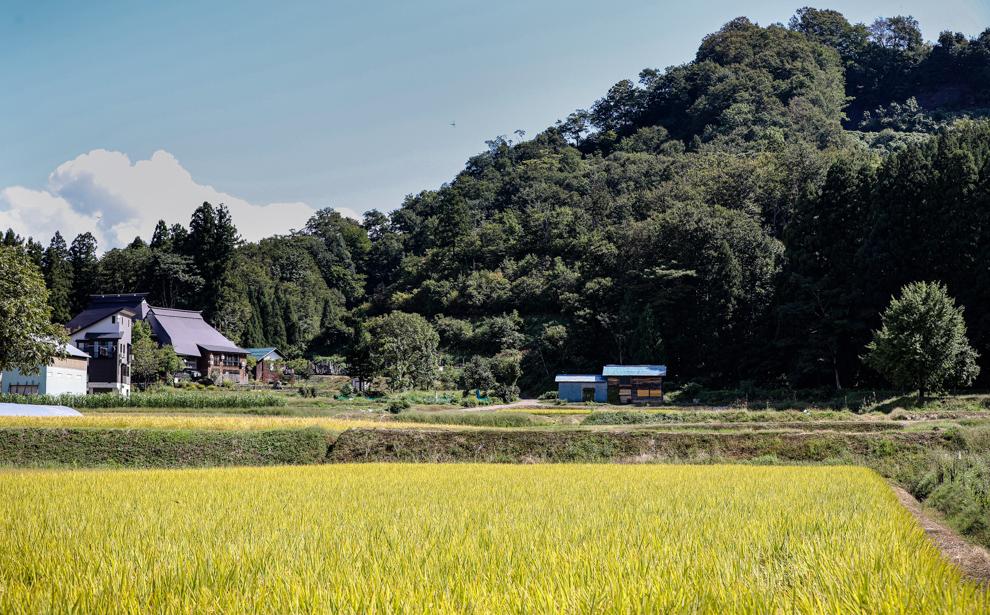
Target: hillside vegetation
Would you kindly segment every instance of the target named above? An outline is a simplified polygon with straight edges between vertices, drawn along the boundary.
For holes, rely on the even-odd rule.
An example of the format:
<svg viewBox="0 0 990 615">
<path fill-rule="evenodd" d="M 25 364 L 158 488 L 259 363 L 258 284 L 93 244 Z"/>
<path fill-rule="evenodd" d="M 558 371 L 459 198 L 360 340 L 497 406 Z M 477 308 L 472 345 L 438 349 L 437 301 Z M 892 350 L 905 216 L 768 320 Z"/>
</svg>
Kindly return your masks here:
<svg viewBox="0 0 990 615">
<path fill-rule="evenodd" d="M 153 304 L 199 309 L 226 334 L 245 346 L 275 345 L 290 356 L 347 355 L 353 370 L 375 374 L 367 364 L 367 324 L 382 326 L 374 317 L 397 310 L 422 315 L 437 334 L 447 365 L 521 350 L 521 388 L 542 393 L 557 370 L 596 371 L 606 362 L 665 362 L 676 380 L 712 386 L 851 387 L 883 384 L 860 358 L 890 296 L 907 282 L 938 279 L 965 308 L 972 346 L 990 358 L 990 320 L 984 315 L 990 292 L 986 262 L 990 254 L 990 126 L 983 118 L 990 107 L 990 29 L 974 38 L 950 31 L 927 43 L 913 18 L 895 17 L 854 25 L 832 10 L 800 9 L 787 25 L 761 26 L 739 17 L 703 39 L 692 62 L 662 70 L 651 67 L 614 85 L 601 99 L 530 138 L 495 137 L 448 184 L 410 196 L 392 213 L 368 212 L 360 223 L 323 209 L 299 232 L 243 244 L 225 208 L 204 203 L 187 226 L 160 224 L 151 238 L 97 257 L 93 237 L 79 236 L 70 246 L 58 235 L 47 249 L 32 241 L 24 245 L 44 269 L 56 318 L 66 319 L 90 292 L 150 291 Z"/>
</svg>

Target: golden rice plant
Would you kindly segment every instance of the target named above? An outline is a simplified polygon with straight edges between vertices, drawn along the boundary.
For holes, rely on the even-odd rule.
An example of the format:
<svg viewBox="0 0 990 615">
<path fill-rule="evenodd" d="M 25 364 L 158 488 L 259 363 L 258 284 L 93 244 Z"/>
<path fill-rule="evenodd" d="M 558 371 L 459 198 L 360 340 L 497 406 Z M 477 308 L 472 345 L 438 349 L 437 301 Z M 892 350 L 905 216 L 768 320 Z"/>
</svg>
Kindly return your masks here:
<svg viewBox="0 0 990 615">
<path fill-rule="evenodd" d="M 988 596 L 943 559 L 885 483 L 869 469 L 839 467 L 651 466 L 638 465 L 366 465 L 154 471 L 5 470 L 0 478 L 0 612 L 159 613 L 645 613 L 987 613 Z"/>
</svg>

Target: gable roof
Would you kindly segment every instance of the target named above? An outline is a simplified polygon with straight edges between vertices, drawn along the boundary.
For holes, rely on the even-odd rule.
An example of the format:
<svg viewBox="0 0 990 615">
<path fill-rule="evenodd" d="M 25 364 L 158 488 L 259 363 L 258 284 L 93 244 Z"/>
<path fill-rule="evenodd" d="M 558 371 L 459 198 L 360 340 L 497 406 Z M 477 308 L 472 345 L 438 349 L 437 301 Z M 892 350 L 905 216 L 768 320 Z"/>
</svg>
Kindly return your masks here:
<svg viewBox="0 0 990 615">
<path fill-rule="evenodd" d="M 194 311 L 154 307 L 150 307 L 148 320 L 154 333 L 162 344 L 171 344 L 178 355 L 202 357 L 201 348 L 211 352 L 227 352 L 241 354 L 246 352 L 207 323 L 199 311 Z"/>
<path fill-rule="evenodd" d="M 259 348 L 246 348 L 247 353 L 259 361 L 264 359 L 273 353 L 277 355 L 279 359 L 284 358 L 278 350 L 274 347 L 263 347 Z"/>
<path fill-rule="evenodd" d="M 83 358 L 89 359 L 90 358 L 88 354 L 69 344 L 59 344 L 58 348 L 58 352 L 63 353 L 68 357 Z"/>
<path fill-rule="evenodd" d="M 603 367 L 602 376 L 644 376 L 661 377 L 666 376 L 667 368 L 663 365 L 622 365 L 610 364 Z"/>
<path fill-rule="evenodd" d="M 88 308 L 74 317 L 65 325 L 69 332 L 73 333 L 90 326 L 108 317 L 121 312 L 132 318 L 136 316 L 134 311 L 124 306 L 114 305 L 106 305 L 104 306 L 97 306 Z"/>
</svg>

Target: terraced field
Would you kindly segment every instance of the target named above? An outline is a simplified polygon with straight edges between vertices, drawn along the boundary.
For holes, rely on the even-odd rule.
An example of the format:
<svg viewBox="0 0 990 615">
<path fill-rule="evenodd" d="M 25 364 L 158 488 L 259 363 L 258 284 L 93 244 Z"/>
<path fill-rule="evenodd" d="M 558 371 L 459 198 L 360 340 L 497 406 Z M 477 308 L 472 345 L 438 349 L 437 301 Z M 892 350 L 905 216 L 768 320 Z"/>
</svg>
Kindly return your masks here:
<svg viewBox="0 0 990 615">
<path fill-rule="evenodd" d="M 882 479 L 868 469 L 844 467 L 541 465 L 364 465 L 188 470 L 0 470 L 0 613 L 61 611 L 185 613 L 249 611 L 280 612 L 540 613 L 747 612 L 986 613 L 990 606 L 987 594 L 943 560 Z"/>
</svg>

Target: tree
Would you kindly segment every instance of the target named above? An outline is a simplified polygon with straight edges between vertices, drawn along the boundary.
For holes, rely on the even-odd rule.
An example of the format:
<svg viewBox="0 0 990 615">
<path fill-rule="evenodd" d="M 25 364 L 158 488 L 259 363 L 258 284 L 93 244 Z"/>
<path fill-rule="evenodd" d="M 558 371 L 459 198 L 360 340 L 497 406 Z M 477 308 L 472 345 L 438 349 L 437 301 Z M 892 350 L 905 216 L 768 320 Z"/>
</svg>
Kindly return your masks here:
<svg viewBox="0 0 990 615">
<path fill-rule="evenodd" d="M 426 319 L 419 315 L 402 312 L 393 312 L 386 315 L 373 318 L 368 321 L 367 326 L 370 337 L 371 360 L 376 374 L 385 377 L 391 390 L 404 391 L 417 386 L 425 388 L 431 385 L 437 374 L 439 367 L 439 336 Z"/>
<path fill-rule="evenodd" d="M 132 331 L 132 347 L 131 372 L 134 378 L 145 386 L 153 380 L 157 379 L 160 369 L 157 345 L 151 337 L 150 326 L 144 321 L 135 321 Z"/>
<path fill-rule="evenodd" d="M 497 383 L 494 375 L 492 372 L 490 360 L 478 355 L 473 355 L 464 365 L 462 372 L 462 378 L 464 389 L 467 390 L 476 389 L 480 391 L 486 391 L 495 387 Z"/>
<path fill-rule="evenodd" d="M 182 369 L 183 363 L 170 344 L 159 347 L 152 337 L 150 325 L 144 321 L 136 321 L 132 330 L 132 355 L 131 372 L 136 379 L 145 385 L 162 377 L 167 377 Z"/>
<path fill-rule="evenodd" d="M 0 371 L 15 369 L 31 371 L 49 363 L 57 353 L 58 344 L 64 343 L 66 336 L 64 328 L 51 322 L 51 308 L 48 302 L 48 293 L 41 273 L 22 249 L 0 245 Z"/>
<path fill-rule="evenodd" d="M 904 286 L 899 297 L 892 298 L 891 303 L 881 316 L 882 325 L 868 345 L 864 360 L 897 387 L 918 389 L 918 404 L 923 404 L 926 392 L 942 390 L 946 386 L 969 386 L 980 372 L 975 360 L 980 356 L 969 344 L 962 308 L 957 306 L 942 283 L 915 282 Z"/>
<path fill-rule="evenodd" d="M 56 232 L 42 258 L 42 268 L 49 293 L 49 304 L 52 310 L 52 318 L 55 323 L 67 323 L 73 316 L 72 308 L 73 274 L 68 249 L 65 241 L 60 233 Z"/>
<path fill-rule="evenodd" d="M 69 261 L 72 267 L 72 313 L 77 313 L 85 309 L 89 301 L 89 296 L 97 292 L 98 285 L 99 263 L 97 256 L 97 241 L 90 231 L 77 235 L 69 249 Z"/>
<path fill-rule="evenodd" d="M 522 373 L 521 367 L 522 353 L 517 350 L 503 350 L 490 360 L 491 370 L 497 383 L 496 394 L 506 403 L 511 402 L 518 398 L 519 390 L 517 383 Z"/>
<path fill-rule="evenodd" d="M 216 207 L 205 201 L 192 215 L 189 227 L 188 239 L 184 241 L 186 254 L 190 256 L 197 273 L 204 281 L 200 302 L 207 320 L 212 320 L 220 307 L 220 298 L 224 278 L 240 239 L 227 208 L 222 204 Z M 177 243 L 179 234 L 173 231 L 173 242 Z"/>
</svg>

